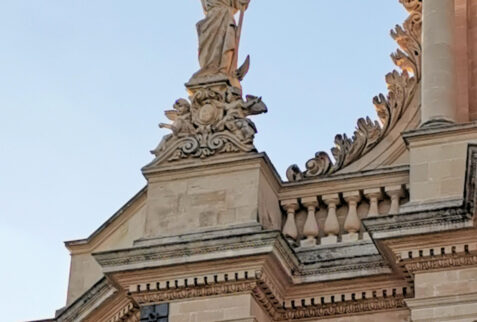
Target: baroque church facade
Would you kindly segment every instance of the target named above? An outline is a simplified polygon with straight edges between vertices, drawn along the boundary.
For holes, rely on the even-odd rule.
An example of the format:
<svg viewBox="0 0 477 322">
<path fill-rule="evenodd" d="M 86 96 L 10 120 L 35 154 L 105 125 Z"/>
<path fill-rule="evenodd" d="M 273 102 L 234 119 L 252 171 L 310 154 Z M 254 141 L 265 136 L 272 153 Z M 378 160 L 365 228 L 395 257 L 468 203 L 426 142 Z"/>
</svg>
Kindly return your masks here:
<svg viewBox="0 0 477 322">
<path fill-rule="evenodd" d="M 398 0 L 409 14 L 406 20 L 390 32 L 399 47 L 391 56 L 397 68 L 385 76 L 389 91 L 374 98 L 377 116 L 359 119 L 353 136 L 337 135 L 331 152 L 319 151 L 304 165 L 290 165 L 286 180 L 281 179 L 266 154 L 257 152 L 252 144 L 256 130 L 251 116 L 267 112 L 267 107 L 260 97 L 243 94 L 240 83 L 249 70 L 249 59 L 238 62 L 241 28 L 249 0 L 202 0 L 204 17 L 198 24 L 200 70 L 194 73 L 186 85 L 188 98 L 180 98 L 166 114 L 172 123 L 159 125 L 170 130 L 153 151 L 155 159 L 141 170 L 148 184 L 89 237 L 64 243 L 72 256 L 66 305 L 47 321 L 130 322 L 260 322 L 283 321 L 477 321 L 477 226 L 475 205 L 477 198 L 477 0 Z"/>
</svg>

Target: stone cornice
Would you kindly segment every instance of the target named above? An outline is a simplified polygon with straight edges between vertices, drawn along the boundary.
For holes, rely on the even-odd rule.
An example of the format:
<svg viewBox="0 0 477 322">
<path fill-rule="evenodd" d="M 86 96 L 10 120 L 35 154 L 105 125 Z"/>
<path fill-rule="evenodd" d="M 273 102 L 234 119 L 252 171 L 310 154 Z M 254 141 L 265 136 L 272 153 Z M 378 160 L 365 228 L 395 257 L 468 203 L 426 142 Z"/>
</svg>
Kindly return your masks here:
<svg viewBox="0 0 477 322">
<path fill-rule="evenodd" d="M 352 278 L 359 276 L 366 276 L 382 274 L 389 274 L 392 272 L 389 266 L 379 253 L 374 244 L 371 240 L 362 240 L 362 241 L 350 243 L 343 243 L 332 245 L 324 245 L 296 252 L 300 262 L 300 266 L 298 271 L 294 272 L 295 282 L 302 281 L 310 282 Z"/>
<path fill-rule="evenodd" d="M 257 160 L 264 162 L 269 169 L 271 174 L 277 182 L 282 182 L 278 173 L 268 156 L 265 152 L 255 152 L 253 153 L 231 155 L 227 155 L 211 157 L 206 160 L 196 160 L 186 163 L 182 162 L 178 164 L 171 163 L 161 167 L 144 170 L 143 173 L 146 177 L 156 180 L 169 180 L 174 177 L 181 176 L 192 177 L 196 175 L 203 176 L 205 171 L 212 174 L 215 172 L 223 173 L 223 169 L 228 169 L 237 165 L 237 169 L 249 166 L 253 167 Z"/>
<path fill-rule="evenodd" d="M 270 253 L 277 251 L 283 256 L 287 258 L 286 262 L 287 266 L 297 267 L 298 262 L 291 249 L 278 231 L 265 231 L 257 233 L 248 233 L 240 235 L 233 235 L 201 240 L 175 243 L 171 244 L 139 247 L 128 249 L 104 252 L 93 254 L 95 258 L 102 267 L 105 274 L 127 270 L 167 266 L 171 265 L 231 258 L 239 256 L 253 256 Z"/>
<path fill-rule="evenodd" d="M 230 259 L 241 257 L 271 256 L 282 269 L 288 273 L 291 280 L 295 284 L 361 277 L 392 273 L 390 267 L 382 257 L 371 240 L 333 245 L 319 246 L 296 253 L 290 246 L 279 231 L 254 231 L 226 230 L 213 233 L 198 234 L 194 237 L 182 238 L 163 238 L 139 241 L 135 248 L 97 253 L 93 255 L 102 268 L 105 274 L 112 274 L 125 271 L 141 269 L 148 269 L 194 263 L 198 265 L 202 262 L 210 261 L 225 262 Z"/>
<path fill-rule="evenodd" d="M 410 236 L 418 234 L 438 232 L 458 229 L 472 227 L 472 221 L 471 223 L 472 213 L 470 210 L 463 208 L 446 208 L 437 210 L 382 216 L 362 219 L 363 224 L 374 240 L 406 236 Z"/>
<path fill-rule="evenodd" d="M 425 127 L 405 132 L 402 136 L 408 146 L 419 146 L 434 145 L 440 143 L 444 143 L 451 137 L 457 137 L 462 140 L 466 140 L 470 138 L 475 138 L 477 135 L 477 122 L 471 122 L 473 123 L 455 124 L 438 127 Z"/>
<path fill-rule="evenodd" d="M 366 299 L 358 301 L 353 301 L 331 304 L 305 307 L 285 310 L 281 315 L 281 320 L 295 320 L 313 318 L 328 318 L 335 317 L 335 318 L 346 315 L 351 315 L 363 313 L 374 313 L 382 311 L 387 311 L 406 308 L 406 305 L 402 296 L 374 299 Z"/>
<path fill-rule="evenodd" d="M 90 252 L 109 236 L 118 227 L 123 223 L 128 220 L 129 217 L 134 214 L 136 210 L 145 204 L 147 192 L 147 186 L 145 186 L 114 214 L 88 237 L 85 239 L 66 241 L 65 246 L 69 249 L 71 253 L 81 253 Z"/>
<path fill-rule="evenodd" d="M 409 166 L 405 165 L 371 170 L 360 171 L 343 174 L 336 174 L 331 177 L 315 178 L 311 178 L 304 181 L 283 183 L 279 196 L 280 200 L 297 198 L 310 197 L 323 194 L 339 193 L 349 191 L 363 190 L 369 188 L 375 188 L 375 186 L 409 184 Z"/>
<path fill-rule="evenodd" d="M 213 296 L 218 296 L 234 294 L 250 293 L 253 289 L 257 287 L 257 282 L 253 280 L 249 281 L 241 281 L 224 283 L 212 285 L 205 285 L 201 287 L 182 288 L 151 292 L 141 293 L 131 293 L 132 298 L 140 305 L 155 303 L 175 301 L 177 300 Z"/>
<path fill-rule="evenodd" d="M 477 266 L 477 253 L 472 254 L 452 254 L 436 256 L 430 256 L 417 259 L 404 260 L 399 263 L 410 273 L 414 274 L 417 272 L 439 270 L 469 266 Z"/>
<path fill-rule="evenodd" d="M 363 289 L 363 292 L 357 293 L 330 294 L 325 296 L 317 297 L 283 299 L 283 294 L 278 293 L 273 281 L 261 271 L 253 272 L 241 272 L 225 274 L 215 274 L 213 278 L 207 279 L 200 277 L 189 277 L 180 282 L 179 280 L 155 283 L 154 281 L 144 284 L 130 286 L 129 294 L 139 305 L 145 305 L 171 301 L 202 297 L 250 293 L 264 309 L 274 321 L 283 321 L 293 319 L 328 317 L 338 317 L 342 315 L 384 311 L 405 308 L 404 298 L 412 295 L 410 289 L 406 288 L 374 289 L 374 290 Z M 184 282 L 190 280 L 189 284 Z"/>
<path fill-rule="evenodd" d="M 110 298 L 116 293 L 116 289 L 109 284 L 105 277 L 98 282 L 74 302 L 66 308 L 57 316 L 55 320 L 59 322 L 67 322 L 80 321 L 85 318 L 95 309 L 100 305 Z"/>
</svg>

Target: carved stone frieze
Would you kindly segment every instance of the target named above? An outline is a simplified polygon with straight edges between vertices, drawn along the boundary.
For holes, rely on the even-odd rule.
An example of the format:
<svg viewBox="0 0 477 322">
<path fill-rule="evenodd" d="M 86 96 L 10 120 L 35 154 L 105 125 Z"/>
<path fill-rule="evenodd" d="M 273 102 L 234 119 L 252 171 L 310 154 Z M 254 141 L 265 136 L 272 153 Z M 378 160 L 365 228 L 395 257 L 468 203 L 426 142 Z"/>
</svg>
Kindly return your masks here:
<svg viewBox="0 0 477 322">
<path fill-rule="evenodd" d="M 391 32 L 391 36 L 398 44 L 400 48 L 391 55 L 392 61 L 402 70 L 389 73 L 385 77 L 388 89 L 388 95 L 380 94 L 373 99 L 379 121 L 373 121 L 368 117 L 359 119 L 353 136 L 349 137 L 345 134 L 338 134 L 335 138 L 335 146 L 330 151 L 335 161 L 333 162 L 329 154 L 323 151 L 317 152 L 314 157 L 306 162 L 306 171 L 301 171 L 297 165 L 290 166 L 287 171 L 287 177 L 289 181 L 298 181 L 311 177 L 328 176 L 335 173 L 359 159 L 373 149 L 396 125 L 410 104 L 413 98 L 421 78 L 421 55 L 422 3 L 418 0 L 399 0 L 410 14 L 401 27 L 397 25 Z"/>
<path fill-rule="evenodd" d="M 401 308 L 405 308 L 406 305 L 402 296 L 393 297 L 369 299 L 354 301 L 349 301 L 337 303 L 314 306 L 310 306 L 292 309 L 289 309 L 282 313 L 281 320 L 295 320 L 311 318 L 316 318 L 355 314 L 369 312 L 376 312 Z"/>
<path fill-rule="evenodd" d="M 461 254 L 457 255 L 446 255 L 434 257 L 428 257 L 416 260 L 406 260 L 401 263 L 405 268 L 408 272 L 413 273 L 423 271 L 436 270 L 452 268 L 460 267 L 465 266 L 472 266 L 477 265 L 477 255 L 465 254 L 466 255 Z"/>
<path fill-rule="evenodd" d="M 370 312 L 376 312 L 401 308 L 405 307 L 404 295 L 400 293 L 386 295 L 384 290 L 378 291 L 364 290 L 363 294 L 375 294 L 370 298 L 361 297 L 344 300 L 344 294 L 335 294 L 336 302 L 331 302 L 320 303 L 313 300 L 300 298 L 288 300 L 286 305 L 273 280 L 261 271 L 256 271 L 254 275 L 249 275 L 241 280 L 234 278 L 220 282 L 204 283 L 187 286 L 172 286 L 168 289 L 159 289 L 142 291 L 132 285 L 133 292 L 128 294 L 141 306 L 164 302 L 212 296 L 220 296 L 244 293 L 250 293 L 274 321 L 284 321 L 326 317 L 349 315 Z"/>
<path fill-rule="evenodd" d="M 129 303 L 127 306 L 122 309 L 107 321 L 110 322 L 115 322 L 119 321 L 128 322 L 139 322 L 140 320 L 140 311 L 138 307 L 132 303 Z"/>
<path fill-rule="evenodd" d="M 251 292 L 257 285 L 256 281 L 243 281 L 228 283 L 209 285 L 205 285 L 200 287 L 180 288 L 153 292 L 139 293 L 133 293 L 132 296 L 135 301 L 140 305 L 152 303 L 156 303 L 190 298 L 194 298 L 210 296 L 214 296 L 247 292 Z"/>
</svg>

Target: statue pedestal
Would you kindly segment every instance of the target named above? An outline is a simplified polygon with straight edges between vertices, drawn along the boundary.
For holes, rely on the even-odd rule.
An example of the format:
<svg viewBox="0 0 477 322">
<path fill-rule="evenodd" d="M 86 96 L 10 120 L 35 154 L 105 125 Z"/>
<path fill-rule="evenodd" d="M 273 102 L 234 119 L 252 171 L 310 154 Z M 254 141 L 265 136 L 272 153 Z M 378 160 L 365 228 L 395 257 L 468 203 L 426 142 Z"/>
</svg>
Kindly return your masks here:
<svg viewBox="0 0 477 322">
<path fill-rule="evenodd" d="M 238 225 L 259 224 L 268 229 L 281 229 L 281 214 L 277 197 L 275 191 L 278 185 L 278 179 L 272 169 L 268 159 L 264 154 L 252 153 L 240 153 L 224 156 L 217 156 L 206 160 L 192 159 L 187 162 L 183 161 L 178 164 L 170 163 L 161 166 L 142 169 L 148 181 L 145 227 L 145 237 L 172 236 L 226 228 Z"/>
<path fill-rule="evenodd" d="M 189 80 L 185 85 L 191 95 L 196 89 L 203 88 L 211 88 L 221 90 L 225 90 L 229 87 L 234 87 L 240 89 L 242 88 L 240 82 L 237 78 L 219 74 L 215 75 L 198 77 L 194 77 Z"/>
</svg>

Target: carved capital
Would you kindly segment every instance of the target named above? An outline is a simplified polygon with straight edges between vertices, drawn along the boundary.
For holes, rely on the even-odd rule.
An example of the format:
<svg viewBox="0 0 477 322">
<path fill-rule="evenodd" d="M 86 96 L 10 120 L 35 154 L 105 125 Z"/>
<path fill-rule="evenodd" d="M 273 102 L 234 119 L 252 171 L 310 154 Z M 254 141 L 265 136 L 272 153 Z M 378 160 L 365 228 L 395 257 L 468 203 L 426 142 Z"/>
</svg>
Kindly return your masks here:
<svg viewBox="0 0 477 322">
<path fill-rule="evenodd" d="M 318 205 L 318 200 L 316 196 L 314 197 L 307 197 L 301 198 L 301 202 L 304 206 L 308 208 L 312 207 L 316 208 Z"/>
<path fill-rule="evenodd" d="M 297 199 L 289 199 L 280 201 L 282 207 L 287 213 L 292 211 L 294 212 L 299 209 L 299 204 Z"/>
<path fill-rule="evenodd" d="M 354 191 L 350 192 L 344 192 L 343 194 L 343 198 L 346 202 L 351 203 L 358 203 L 361 199 L 361 193 L 358 191 Z"/>
<path fill-rule="evenodd" d="M 335 207 L 340 204 L 340 199 L 338 194 L 325 194 L 327 195 L 323 195 L 322 198 L 323 202 L 330 207 L 330 206 Z"/>
</svg>

